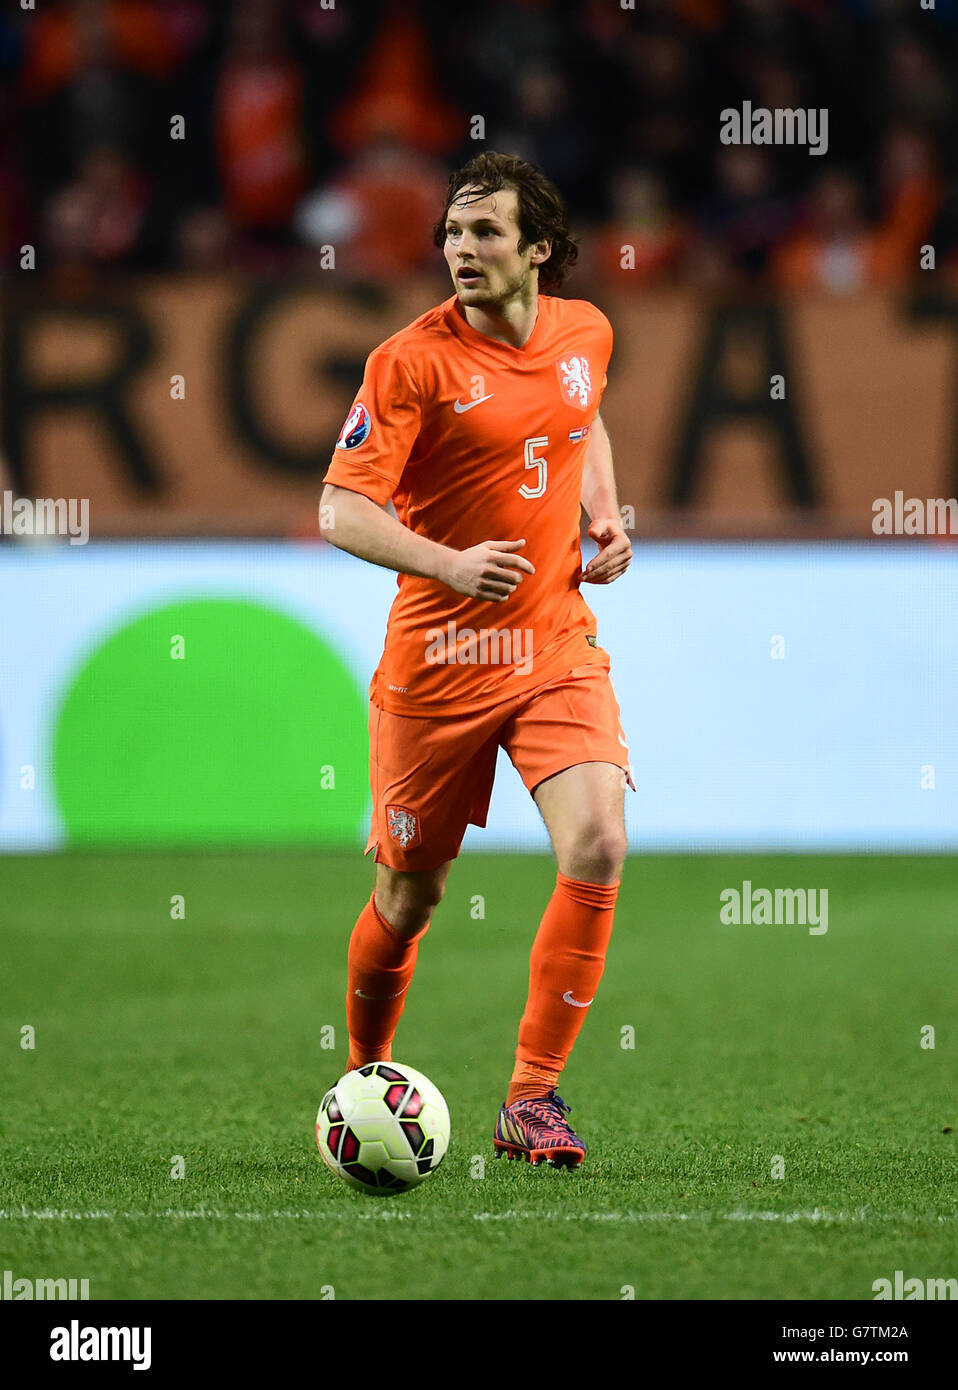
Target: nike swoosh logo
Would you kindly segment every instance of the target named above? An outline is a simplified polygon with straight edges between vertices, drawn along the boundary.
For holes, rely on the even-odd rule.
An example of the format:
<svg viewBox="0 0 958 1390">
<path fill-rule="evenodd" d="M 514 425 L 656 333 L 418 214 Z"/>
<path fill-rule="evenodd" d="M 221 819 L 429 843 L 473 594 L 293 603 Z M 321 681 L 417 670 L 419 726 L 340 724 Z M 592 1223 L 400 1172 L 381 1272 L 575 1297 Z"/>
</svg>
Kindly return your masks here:
<svg viewBox="0 0 958 1390">
<path fill-rule="evenodd" d="M 576 1007 L 584 1008 L 589 1006 L 594 1000 L 592 1000 L 581 1002 L 575 999 L 570 991 L 567 991 L 563 996 L 564 1001 Z"/>
<path fill-rule="evenodd" d="M 491 398 L 496 393 L 491 393 L 462 405 L 458 398 L 454 403 L 454 409 L 456 413 L 464 413 L 482 402 Z"/>
<path fill-rule="evenodd" d="M 371 1001 L 381 1001 L 389 999 L 393 999 L 398 997 L 405 992 L 405 989 L 400 991 L 393 995 L 387 996 L 369 996 L 356 987 L 354 994 L 363 999 Z"/>
</svg>

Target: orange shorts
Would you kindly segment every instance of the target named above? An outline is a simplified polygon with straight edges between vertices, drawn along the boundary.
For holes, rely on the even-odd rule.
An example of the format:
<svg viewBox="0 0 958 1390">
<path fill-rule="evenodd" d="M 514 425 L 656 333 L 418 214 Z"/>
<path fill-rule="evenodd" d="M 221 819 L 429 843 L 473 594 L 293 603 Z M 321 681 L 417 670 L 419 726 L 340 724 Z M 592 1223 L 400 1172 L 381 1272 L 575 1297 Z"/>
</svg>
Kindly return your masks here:
<svg viewBox="0 0 958 1390">
<path fill-rule="evenodd" d="M 376 848 L 375 862 L 403 871 L 429 871 L 458 856 L 468 823 L 485 827 L 499 747 L 504 748 L 531 794 L 544 779 L 581 762 L 607 762 L 621 767 L 634 790 L 619 708 L 607 669 L 593 664 L 578 667 L 532 691 L 473 714 L 430 717 L 396 715 L 370 703 L 370 782 L 373 802 L 372 823 L 365 854 Z"/>
</svg>

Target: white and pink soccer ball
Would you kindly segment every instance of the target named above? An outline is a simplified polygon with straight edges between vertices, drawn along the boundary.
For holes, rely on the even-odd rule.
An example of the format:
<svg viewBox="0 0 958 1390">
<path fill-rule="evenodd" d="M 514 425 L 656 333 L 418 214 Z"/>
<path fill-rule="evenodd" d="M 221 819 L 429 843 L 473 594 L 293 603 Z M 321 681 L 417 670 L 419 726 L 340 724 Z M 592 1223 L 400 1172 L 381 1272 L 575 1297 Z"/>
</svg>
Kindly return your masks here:
<svg viewBox="0 0 958 1390">
<path fill-rule="evenodd" d="M 447 1151 L 450 1134 L 449 1113 L 441 1091 L 424 1075 L 411 1067 L 390 1061 L 369 1064 L 345 1074 L 322 1099 L 316 1121 L 316 1137 L 319 1151 L 326 1164 L 349 1185 L 370 1195 L 389 1195 L 404 1192 L 424 1181 L 436 1169 Z"/>
</svg>

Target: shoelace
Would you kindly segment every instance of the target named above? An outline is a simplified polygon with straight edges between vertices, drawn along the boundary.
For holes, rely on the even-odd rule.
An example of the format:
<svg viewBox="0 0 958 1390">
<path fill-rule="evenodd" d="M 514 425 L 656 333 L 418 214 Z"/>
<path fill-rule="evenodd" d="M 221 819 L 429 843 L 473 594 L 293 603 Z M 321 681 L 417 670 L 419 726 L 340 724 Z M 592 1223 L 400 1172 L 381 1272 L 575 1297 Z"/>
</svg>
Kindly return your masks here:
<svg viewBox="0 0 958 1390">
<path fill-rule="evenodd" d="M 548 1118 L 542 1117 L 533 1110 L 534 1122 L 541 1128 L 548 1129 L 557 1123 L 563 1124 L 565 1115 L 569 1113 L 571 1109 L 555 1091 L 551 1091 L 546 1098 L 529 1103 L 536 1106 L 542 1106 L 550 1113 Z"/>
</svg>

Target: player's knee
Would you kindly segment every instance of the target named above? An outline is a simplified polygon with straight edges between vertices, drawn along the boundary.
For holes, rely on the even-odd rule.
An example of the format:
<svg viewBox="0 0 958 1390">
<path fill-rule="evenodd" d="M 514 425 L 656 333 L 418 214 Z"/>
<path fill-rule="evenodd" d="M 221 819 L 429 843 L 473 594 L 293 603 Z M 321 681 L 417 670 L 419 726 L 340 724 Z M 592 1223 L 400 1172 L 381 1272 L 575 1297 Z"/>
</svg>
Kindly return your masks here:
<svg viewBox="0 0 958 1390">
<path fill-rule="evenodd" d="M 414 935 L 427 926 L 432 916 L 433 905 L 425 905 L 418 901 L 412 902 L 399 902 L 393 904 L 388 912 L 384 913 L 394 930 L 400 935 Z"/>
<path fill-rule="evenodd" d="M 620 877 L 627 851 L 627 841 L 624 828 L 602 824 L 588 827 L 576 840 L 564 857 L 570 868 L 561 870 L 568 876 L 585 882 L 602 883 L 611 883 Z"/>
<path fill-rule="evenodd" d="M 376 904 L 378 909 L 397 933 L 410 935 L 420 931 L 427 925 L 435 908 L 444 896 L 445 875 L 409 875 L 394 873 L 376 885 Z"/>
</svg>

